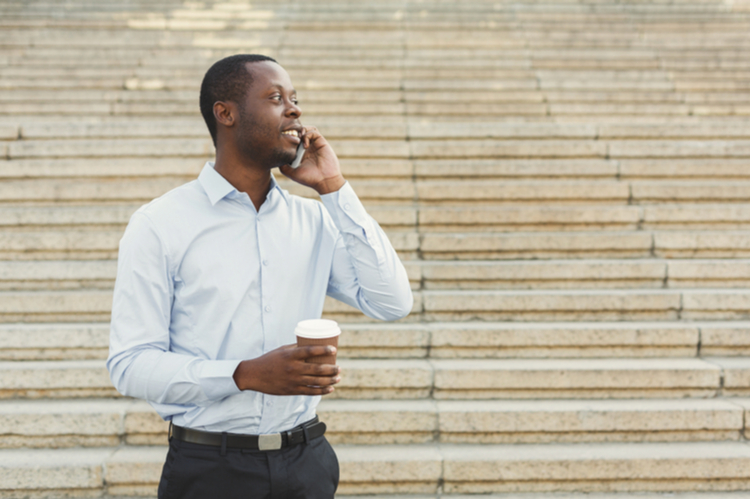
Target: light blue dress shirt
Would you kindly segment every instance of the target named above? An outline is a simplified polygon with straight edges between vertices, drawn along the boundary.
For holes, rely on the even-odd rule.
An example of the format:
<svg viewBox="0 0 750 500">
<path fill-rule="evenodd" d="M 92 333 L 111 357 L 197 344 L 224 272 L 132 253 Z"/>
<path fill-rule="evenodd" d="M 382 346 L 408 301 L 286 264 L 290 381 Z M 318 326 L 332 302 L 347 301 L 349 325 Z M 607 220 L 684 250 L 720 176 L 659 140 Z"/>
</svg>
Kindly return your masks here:
<svg viewBox="0 0 750 500">
<path fill-rule="evenodd" d="M 326 294 L 361 310 L 365 315 L 382 320 L 395 320 L 408 315 L 414 302 L 405 270 L 382 229 L 367 213 L 348 182 L 337 192 L 321 196 L 323 203 L 288 194 L 273 180 L 266 200 L 257 212 L 248 195 L 238 191 L 208 163 L 196 180 L 171 191 L 135 211 L 121 241 L 112 310 L 110 351 L 107 365 L 113 384 L 122 394 L 147 400 L 163 418 L 177 425 L 206 431 L 254 434 L 267 434 L 290 429 L 314 417 L 320 396 L 274 396 L 252 391 L 239 391 L 232 377 L 241 360 L 256 358 L 283 345 L 297 342 L 293 331 L 298 321 L 321 317 Z"/>
</svg>

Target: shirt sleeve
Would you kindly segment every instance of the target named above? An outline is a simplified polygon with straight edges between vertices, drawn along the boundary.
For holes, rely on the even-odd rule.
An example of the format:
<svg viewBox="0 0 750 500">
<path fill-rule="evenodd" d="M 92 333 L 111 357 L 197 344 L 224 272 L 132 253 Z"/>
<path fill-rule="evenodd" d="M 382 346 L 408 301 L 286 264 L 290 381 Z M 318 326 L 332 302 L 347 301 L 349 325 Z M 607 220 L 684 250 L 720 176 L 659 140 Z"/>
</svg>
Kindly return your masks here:
<svg viewBox="0 0 750 500">
<path fill-rule="evenodd" d="M 156 403 L 206 405 L 214 401 L 240 392 L 232 377 L 240 360 L 207 360 L 194 356 L 170 352 L 170 322 L 174 291 L 168 248 L 146 215 L 137 211 L 133 216 L 120 243 L 117 277 L 114 291 L 110 335 L 110 348 L 107 365 L 113 385 L 122 394 Z"/>
<path fill-rule="evenodd" d="M 386 235 L 379 225 L 367 212 L 348 182 L 338 191 L 320 196 L 339 233 L 335 247 L 331 273 L 328 288 L 328 295 L 357 308 L 370 317 L 390 321 L 399 319 L 408 315 L 413 305 L 413 297 L 406 271 Z"/>
</svg>

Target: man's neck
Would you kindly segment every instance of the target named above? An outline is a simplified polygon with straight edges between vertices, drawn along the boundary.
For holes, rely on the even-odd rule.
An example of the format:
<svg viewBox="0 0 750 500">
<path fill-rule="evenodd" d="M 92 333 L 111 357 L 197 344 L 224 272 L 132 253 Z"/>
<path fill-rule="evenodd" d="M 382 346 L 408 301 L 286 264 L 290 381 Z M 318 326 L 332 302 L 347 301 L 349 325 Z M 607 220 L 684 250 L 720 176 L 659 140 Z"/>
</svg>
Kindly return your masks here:
<svg viewBox="0 0 750 500">
<path fill-rule="evenodd" d="M 244 161 L 240 158 L 234 155 L 221 154 L 217 151 L 216 159 L 214 169 L 240 192 L 247 193 L 258 212 L 265 200 L 271 185 L 271 171 L 251 162 Z"/>
</svg>

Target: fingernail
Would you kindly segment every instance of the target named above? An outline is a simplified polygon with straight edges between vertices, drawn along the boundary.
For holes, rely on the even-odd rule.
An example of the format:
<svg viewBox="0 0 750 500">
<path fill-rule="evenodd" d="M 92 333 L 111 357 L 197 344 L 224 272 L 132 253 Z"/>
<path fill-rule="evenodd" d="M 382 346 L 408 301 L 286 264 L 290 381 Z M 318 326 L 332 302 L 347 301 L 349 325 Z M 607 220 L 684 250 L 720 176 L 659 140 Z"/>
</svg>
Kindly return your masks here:
<svg viewBox="0 0 750 500">
<path fill-rule="evenodd" d="M 330 354 L 335 354 L 337 350 L 336 347 L 330 346 L 329 346 L 328 350 Z"/>
</svg>

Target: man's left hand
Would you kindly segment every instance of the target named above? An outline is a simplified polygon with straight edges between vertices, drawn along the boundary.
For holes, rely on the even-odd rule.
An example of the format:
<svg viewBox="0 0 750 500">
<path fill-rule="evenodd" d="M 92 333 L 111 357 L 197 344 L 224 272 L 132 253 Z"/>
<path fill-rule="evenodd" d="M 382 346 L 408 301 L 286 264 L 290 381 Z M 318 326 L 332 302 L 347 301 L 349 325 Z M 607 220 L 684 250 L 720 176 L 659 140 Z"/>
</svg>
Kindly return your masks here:
<svg viewBox="0 0 750 500">
<path fill-rule="evenodd" d="M 305 127 L 301 138 L 306 149 L 305 154 L 302 161 L 297 169 L 293 169 L 288 165 L 280 166 L 280 171 L 289 178 L 301 184 L 312 188 L 322 195 L 339 190 L 346 182 L 341 172 L 338 159 L 332 147 L 315 127 Z"/>
</svg>

